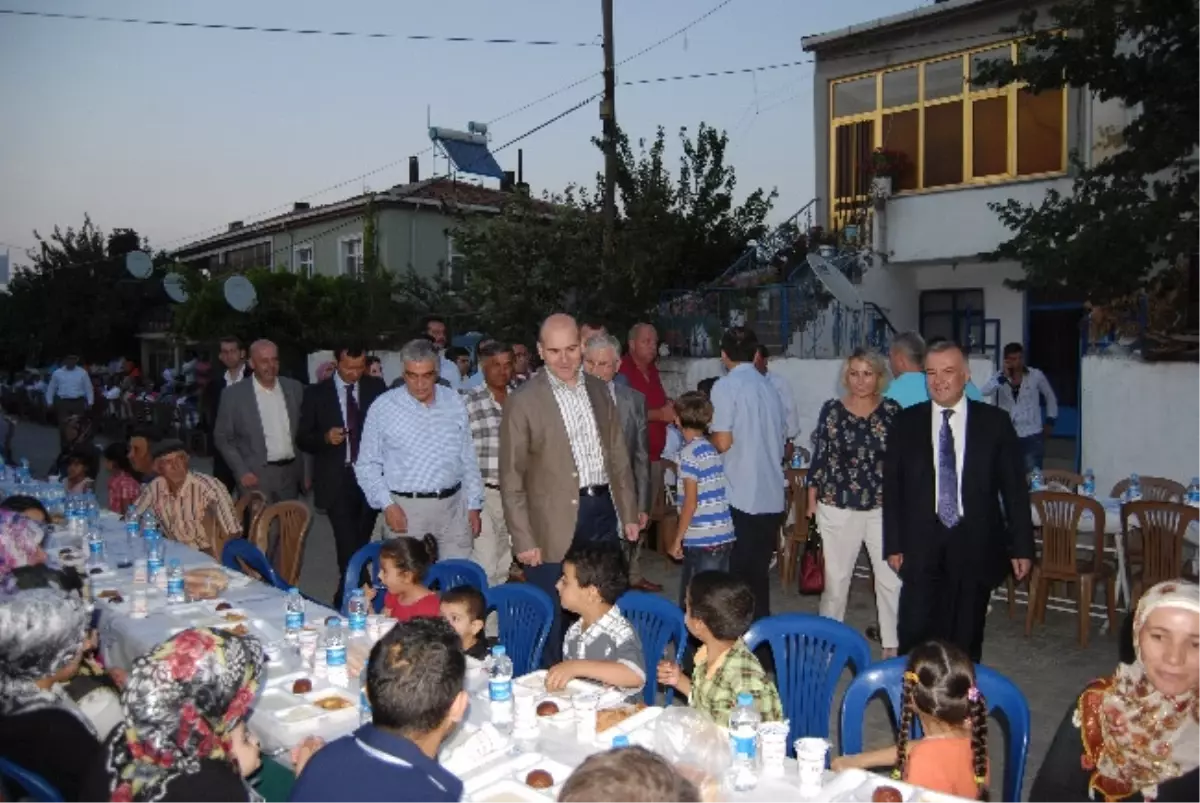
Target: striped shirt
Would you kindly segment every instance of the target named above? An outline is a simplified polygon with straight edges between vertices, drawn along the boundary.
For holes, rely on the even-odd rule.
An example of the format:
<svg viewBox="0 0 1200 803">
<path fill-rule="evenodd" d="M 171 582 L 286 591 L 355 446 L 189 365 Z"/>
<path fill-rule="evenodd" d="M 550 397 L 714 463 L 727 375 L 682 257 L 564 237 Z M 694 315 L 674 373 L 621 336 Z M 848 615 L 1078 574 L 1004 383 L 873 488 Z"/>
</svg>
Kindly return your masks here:
<svg viewBox="0 0 1200 803">
<path fill-rule="evenodd" d="M 190 471 L 176 494 L 172 492 L 165 477 L 157 477 L 144 487 L 135 504 L 136 511 L 139 516 L 151 508 L 168 538 L 197 549 L 211 548 L 210 539 L 203 526 L 203 520 L 208 510 L 212 510 L 221 529 L 228 535 L 235 536 L 241 533 L 242 527 L 235 514 L 232 500 L 225 486 L 212 476 Z"/>
<path fill-rule="evenodd" d="M 484 383 L 464 393 L 463 400 L 466 406 L 471 434 L 474 442 L 480 471 L 484 485 L 499 485 L 499 463 L 500 429 L 502 417 L 502 407 L 496 401 L 490 389 Z"/>
<path fill-rule="evenodd" d="M 378 397 L 368 411 L 362 433 L 358 459 L 354 467 L 358 482 L 367 500 L 375 509 L 383 510 L 393 503 L 391 492 L 422 493 L 442 491 L 462 482 L 469 510 L 481 510 L 483 505 L 483 487 L 478 460 L 465 406 L 458 392 L 440 385 L 436 387 L 433 402 L 427 405 L 419 401 L 403 385 Z"/>
<path fill-rule="evenodd" d="M 124 516 L 128 507 L 136 502 L 143 488 L 136 478 L 125 472 L 118 470 L 111 475 L 107 484 L 109 510 Z"/>
<path fill-rule="evenodd" d="M 734 528 L 727 496 L 727 486 L 721 454 L 703 437 L 697 437 L 684 445 L 679 454 L 679 467 L 677 485 L 677 497 L 681 506 L 685 497 L 685 480 L 693 480 L 697 485 L 697 506 L 684 537 L 683 548 L 710 548 L 735 541 Z"/>
<path fill-rule="evenodd" d="M 1044 427 L 1040 400 L 1045 397 L 1046 417 L 1051 423 L 1059 416 L 1056 396 L 1043 372 L 1035 368 L 1027 368 L 1015 394 L 1013 385 L 1002 371 L 993 376 L 981 390 L 984 395 L 997 392 L 997 406 L 1009 413 L 1018 437 L 1023 438 L 1042 434 Z"/>
<path fill-rule="evenodd" d="M 580 488 L 607 484 L 608 480 L 597 422 L 587 390 L 583 372 L 580 368 L 575 387 L 570 387 L 551 371 L 546 371 L 554 397 L 560 410 L 569 439 L 572 453 L 578 471 Z"/>
</svg>

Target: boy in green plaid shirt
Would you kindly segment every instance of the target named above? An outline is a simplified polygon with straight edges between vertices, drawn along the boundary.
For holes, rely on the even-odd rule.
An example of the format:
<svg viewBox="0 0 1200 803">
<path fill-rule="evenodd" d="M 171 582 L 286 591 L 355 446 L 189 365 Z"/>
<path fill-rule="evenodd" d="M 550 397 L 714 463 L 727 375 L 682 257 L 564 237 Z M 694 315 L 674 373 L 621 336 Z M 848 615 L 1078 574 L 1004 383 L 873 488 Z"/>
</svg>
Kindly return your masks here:
<svg viewBox="0 0 1200 803">
<path fill-rule="evenodd" d="M 748 586 L 728 573 L 719 571 L 704 571 L 693 576 L 687 590 L 686 605 L 686 627 L 702 644 L 695 657 L 695 664 L 691 679 L 683 674 L 678 665 L 668 661 L 659 662 L 657 675 L 659 682 L 677 689 L 688 697 L 690 706 L 709 714 L 717 725 L 727 727 L 739 693 L 750 692 L 764 722 L 783 720 L 782 704 L 776 687 L 767 676 L 759 661 L 746 646 L 742 637 L 753 621 L 754 597 Z"/>
</svg>

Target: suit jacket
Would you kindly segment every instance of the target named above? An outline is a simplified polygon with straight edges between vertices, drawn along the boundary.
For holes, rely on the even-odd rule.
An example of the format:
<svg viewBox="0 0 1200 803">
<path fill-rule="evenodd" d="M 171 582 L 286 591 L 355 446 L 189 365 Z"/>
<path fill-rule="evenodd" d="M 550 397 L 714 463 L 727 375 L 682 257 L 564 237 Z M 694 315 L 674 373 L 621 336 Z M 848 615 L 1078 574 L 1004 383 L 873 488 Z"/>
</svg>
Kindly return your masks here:
<svg viewBox="0 0 1200 803">
<path fill-rule="evenodd" d="M 626 384 L 622 385 L 614 383 L 617 412 L 625 440 L 626 450 L 630 456 L 632 463 L 633 478 L 636 491 L 639 512 L 649 514 L 651 505 L 651 496 L 648 450 L 647 420 L 644 395 Z"/>
<path fill-rule="evenodd" d="M 211 379 L 205 387 L 202 399 L 202 412 L 206 429 L 211 434 L 214 430 L 224 389 L 228 386 L 226 372 L 222 366 L 219 376 Z M 237 484 L 236 478 L 219 450 L 215 450 L 213 456 L 213 476 L 230 488 L 235 488 Z M 252 375 L 252 371 L 248 364 L 243 366 L 243 380 Z"/>
<path fill-rule="evenodd" d="M 1010 417 L 1002 410 L 983 402 L 967 401 L 966 442 L 960 483 L 963 512 L 958 529 L 962 532 L 962 544 L 945 558 L 947 565 L 959 567 L 965 577 L 997 585 L 1009 571 L 1011 558 L 1033 558 L 1034 552 L 1030 503 L 1021 450 Z M 925 402 L 903 410 L 895 417 L 885 451 L 883 525 L 884 554 L 903 554 L 901 577 L 906 580 L 940 557 L 930 532 L 938 522 L 936 514 L 936 469 L 933 450 L 932 402 Z"/>
<path fill-rule="evenodd" d="M 216 446 L 238 481 L 246 473 L 260 474 L 267 462 L 267 450 L 264 430 L 255 394 L 253 377 L 226 388 L 222 395 L 213 437 Z M 280 376 L 277 381 L 283 392 L 288 413 L 291 436 L 294 444 L 300 421 L 304 387 L 295 380 Z M 302 456 L 298 454 L 294 465 L 298 486 L 303 479 L 304 469 Z"/>
<path fill-rule="evenodd" d="M 305 389 L 296 441 L 299 448 L 313 456 L 313 488 L 316 506 L 326 510 L 343 490 L 342 486 L 347 450 L 346 441 L 335 447 L 326 441 L 325 436 L 333 428 L 347 428 L 335 379 L 331 377 Z M 358 404 L 361 419 L 355 424 L 360 434 L 367 412 L 376 398 L 388 391 L 385 382 L 379 378 L 363 374 L 358 383 Z"/>
<path fill-rule="evenodd" d="M 541 549 L 543 562 L 560 563 L 572 543 L 577 520 L 580 482 L 568 435 L 546 371 L 539 371 L 509 397 L 503 408 L 499 459 L 501 494 L 505 520 L 513 539 L 514 551 L 520 553 L 536 548 Z M 586 375 L 584 381 L 596 420 L 614 505 L 622 522 L 636 523 L 638 511 L 631 464 L 616 407 L 604 382 Z"/>
</svg>

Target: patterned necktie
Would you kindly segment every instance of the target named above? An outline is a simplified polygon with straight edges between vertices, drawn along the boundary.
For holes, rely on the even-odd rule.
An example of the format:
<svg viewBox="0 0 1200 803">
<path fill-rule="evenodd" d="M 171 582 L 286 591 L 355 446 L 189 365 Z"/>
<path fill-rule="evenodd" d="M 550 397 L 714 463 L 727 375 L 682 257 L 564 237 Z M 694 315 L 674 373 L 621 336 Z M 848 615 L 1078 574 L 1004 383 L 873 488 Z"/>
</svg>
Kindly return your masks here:
<svg viewBox="0 0 1200 803">
<path fill-rule="evenodd" d="M 356 461 L 358 456 L 361 433 L 361 418 L 358 404 L 355 398 L 353 385 L 346 384 L 346 427 L 349 431 L 350 461 L 353 465 Z"/>
<path fill-rule="evenodd" d="M 938 456 L 938 485 L 937 514 L 940 521 L 946 528 L 952 528 L 959 522 L 958 501 L 958 483 L 954 435 L 949 423 L 954 410 L 946 409 L 942 411 L 943 422 L 940 429 Z"/>
</svg>

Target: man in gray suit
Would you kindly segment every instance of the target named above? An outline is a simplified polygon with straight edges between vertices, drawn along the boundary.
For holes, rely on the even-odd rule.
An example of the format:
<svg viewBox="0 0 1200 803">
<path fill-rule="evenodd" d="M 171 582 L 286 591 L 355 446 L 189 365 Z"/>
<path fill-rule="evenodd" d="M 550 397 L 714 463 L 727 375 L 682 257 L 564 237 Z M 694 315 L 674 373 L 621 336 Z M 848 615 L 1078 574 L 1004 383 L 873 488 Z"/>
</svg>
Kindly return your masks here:
<svg viewBox="0 0 1200 803">
<path fill-rule="evenodd" d="M 250 365 L 253 372 L 252 380 L 235 383 L 224 390 L 213 434 L 215 445 L 231 469 L 241 493 L 258 490 L 266 496 L 267 504 L 299 497 L 304 475 L 303 461 L 296 446 L 296 434 L 300 423 L 303 389 L 299 382 L 279 375 L 278 348 L 269 340 L 258 340 L 250 346 Z"/>
</svg>

